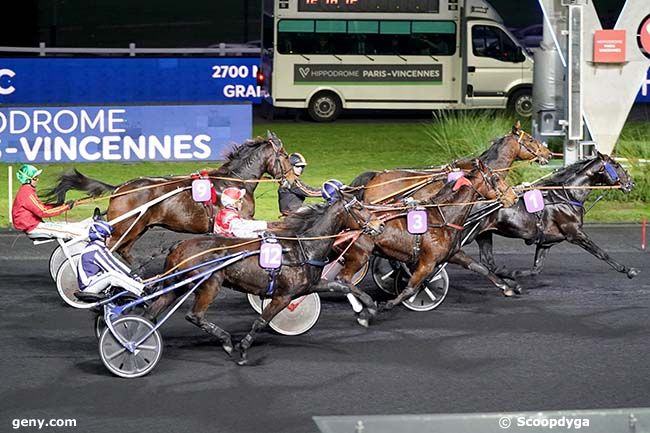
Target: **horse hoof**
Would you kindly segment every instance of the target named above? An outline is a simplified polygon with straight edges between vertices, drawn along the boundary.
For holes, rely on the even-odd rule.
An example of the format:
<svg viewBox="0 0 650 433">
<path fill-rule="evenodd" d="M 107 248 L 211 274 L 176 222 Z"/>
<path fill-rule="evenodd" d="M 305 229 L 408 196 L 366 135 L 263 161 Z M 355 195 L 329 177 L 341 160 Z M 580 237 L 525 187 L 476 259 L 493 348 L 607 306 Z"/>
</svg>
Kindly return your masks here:
<svg viewBox="0 0 650 433">
<path fill-rule="evenodd" d="M 357 317 L 357 320 L 358 324 L 365 328 L 368 328 L 369 326 L 369 322 L 367 318 L 365 318 Z"/>
<path fill-rule="evenodd" d="M 247 365 L 248 361 L 247 359 L 243 358 L 236 361 L 236 364 L 239 366 L 243 366 Z"/>
<path fill-rule="evenodd" d="M 513 289 L 509 288 L 503 290 L 503 295 L 507 297 L 511 297 L 514 296 L 514 292 Z"/>
<path fill-rule="evenodd" d="M 222 345 L 223 350 L 231 357 L 234 350 L 232 343 L 225 343 Z"/>
<path fill-rule="evenodd" d="M 373 308 L 367 308 L 367 311 L 370 317 L 375 317 L 377 315 L 378 311 L 377 309 Z"/>
<path fill-rule="evenodd" d="M 637 276 L 640 272 L 640 270 L 635 268 L 630 268 L 627 273 L 627 276 L 630 280 L 631 279 Z"/>
<path fill-rule="evenodd" d="M 518 284 L 516 284 L 514 288 L 514 293 L 518 294 L 516 295 L 521 295 L 523 292 L 523 288 Z"/>
</svg>

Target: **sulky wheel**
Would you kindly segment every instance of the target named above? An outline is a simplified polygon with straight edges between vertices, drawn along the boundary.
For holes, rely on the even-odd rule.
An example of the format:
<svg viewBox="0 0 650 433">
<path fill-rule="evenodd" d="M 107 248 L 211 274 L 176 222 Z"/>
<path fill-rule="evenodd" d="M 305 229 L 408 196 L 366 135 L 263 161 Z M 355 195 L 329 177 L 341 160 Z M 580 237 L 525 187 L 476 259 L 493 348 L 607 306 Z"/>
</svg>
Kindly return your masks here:
<svg viewBox="0 0 650 433">
<path fill-rule="evenodd" d="M 414 311 L 429 311 L 435 309 L 443 302 L 447 295 L 449 287 L 449 280 L 445 269 L 442 269 L 436 276 L 429 277 L 425 280 L 416 294 L 404 300 L 402 304 L 407 308 Z M 396 293 L 400 293 L 406 286 L 409 276 L 405 269 L 401 269 L 396 273 L 395 286 Z"/>
<path fill-rule="evenodd" d="M 269 324 L 272 329 L 283 335 L 293 336 L 302 334 L 310 330 L 316 323 L 319 317 L 321 309 L 321 305 L 320 298 L 317 293 L 312 293 L 293 300 L 287 307 L 277 314 Z M 271 298 L 264 300 L 264 308 L 271 302 Z"/>
<path fill-rule="evenodd" d="M 93 326 L 94 324 L 94 332 L 95 336 L 99 342 L 99 340 L 103 332 L 107 327 L 104 317 L 103 311 L 95 316 Z"/>
<path fill-rule="evenodd" d="M 102 332 L 99 342 L 99 350 L 102 361 L 108 370 L 119 377 L 128 378 L 134 378 L 146 375 L 154 368 L 161 358 L 163 346 L 160 333 L 156 330 L 131 352 L 122 345 L 107 326 Z M 125 342 L 135 345 L 155 327 L 151 322 L 139 316 L 122 316 L 113 323 L 113 328 L 117 336 Z"/>
<path fill-rule="evenodd" d="M 55 280 L 58 293 L 65 303 L 75 308 L 82 309 L 86 309 L 91 308 L 96 305 L 95 303 L 82 301 L 76 298 L 74 293 L 79 290 L 76 270 L 80 255 L 74 255 L 72 258 L 72 266 L 69 260 L 65 260 L 58 269 Z"/>
<path fill-rule="evenodd" d="M 374 281 L 378 288 L 392 295 L 396 295 L 395 288 L 395 277 L 396 273 L 401 267 L 399 263 L 393 260 L 391 260 L 378 256 L 373 256 L 370 261 L 371 273 Z"/>
<path fill-rule="evenodd" d="M 54 249 L 50 257 L 49 262 L 49 267 L 51 276 L 53 280 L 57 280 L 56 279 L 57 272 L 60 267 L 67 259 L 67 258 L 60 245 Z M 79 242 L 71 245 L 66 246 L 70 255 L 73 256 L 81 253 L 86 243 Z"/>
<path fill-rule="evenodd" d="M 262 310 L 262 298 L 256 295 L 248 293 L 247 296 L 248 301 L 252 308 L 259 314 L 261 314 Z"/>
</svg>

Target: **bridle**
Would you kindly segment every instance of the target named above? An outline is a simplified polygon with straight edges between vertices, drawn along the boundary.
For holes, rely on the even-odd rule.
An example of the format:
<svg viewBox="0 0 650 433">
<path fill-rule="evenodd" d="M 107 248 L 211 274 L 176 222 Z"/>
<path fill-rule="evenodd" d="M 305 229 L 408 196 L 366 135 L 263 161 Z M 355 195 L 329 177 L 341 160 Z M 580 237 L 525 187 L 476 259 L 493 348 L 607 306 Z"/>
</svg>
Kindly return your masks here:
<svg viewBox="0 0 650 433">
<path fill-rule="evenodd" d="M 496 194 L 497 198 L 496 200 L 503 204 L 506 196 L 506 192 L 510 189 L 512 189 L 512 186 L 508 185 L 504 192 L 501 190 L 494 180 L 494 177 L 499 177 L 499 174 L 494 173 L 490 167 L 486 166 L 485 165 L 485 169 L 489 172 L 489 177 L 481 167 L 477 168 L 477 170 L 481 175 L 485 184 L 489 185 L 489 186 Z M 482 194 L 472 185 L 472 187 L 475 191 L 483 199 L 487 198 Z"/>
<path fill-rule="evenodd" d="M 361 229 L 364 233 L 369 234 L 375 231 L 374 229 L 370 227 L 370 222 L 372 218 L 372 214 L 371 213 L 366 221 L 362 220 L 356 213 L 352 212 L 352 208 L 357 205 L 361 206 L 362 209 L 366 209 L 365 208 L 364 204 L 354 197 L 350 200 L 346 200 L 342 198 L 341 199 L 344 203 L 344 208 L 346 212 L 355 222 Z"/>
<path fill-rule="evenodd" d="M 517 141 L 519 145 L 532 155 L 533 155 L 537 158 L 541 158 L 541 155 L 539 150 L 534 150 L 529 147 L 524 139 L 525 136 L 531 136 L 521 129 L 518 134 L 517 133 L 518 137 Z"/>
<path fill-rule="evenodd" d="M 282 166 L 281 158 L 283 157 L 288 160 L 288 155 L 282 144 L 276 145 L 274 141 L 274 137 L 272 137 L 267 140 L 272 147 L 274 152 L 273 171 L 274 171 L 273 178 L 282 182 L 284 182 L 286 178 L 286 174 L 292 169 L 285 171 Z M 280 173 L 279 178 L 276 173 Z"/>
</svg>

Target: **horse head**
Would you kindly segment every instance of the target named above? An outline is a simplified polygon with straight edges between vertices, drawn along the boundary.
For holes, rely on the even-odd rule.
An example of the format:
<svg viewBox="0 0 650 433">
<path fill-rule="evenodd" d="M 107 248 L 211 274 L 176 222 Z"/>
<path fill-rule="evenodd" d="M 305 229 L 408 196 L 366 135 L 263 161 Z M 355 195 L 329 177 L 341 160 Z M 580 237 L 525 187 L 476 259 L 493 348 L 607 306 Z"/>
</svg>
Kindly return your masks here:
<svg viewBox="0 0 650 433">
<path fill-rule="evenodd" d="M 330 205 L 340 212 L 344 219 L 344 225 L 349 228 L 355 230 L 361 230 L 365 233 L 371 235 L 378 235 L 382 233 L 384 228 L 384 222 L 374 214 L 360 201 L 352 194 L 347 192 L 339 191 L 340 199 L 336 200 Z"/>
<path fill-rule="evenodd" d="M 513 127 L 511 133 L 507 137 L 508 139 L 517 141 L 518 147 L 518 151 L 517 158 L 521 160 L 534 160 L 543 165 L 547 164 L 552 157 L 552 153 L 544 144 L 537 140 L 530 134 L 522 130 L 520 122 L 518 120 Z"/>
<path fill-rule="evenodd" d="M 283 143 L 277 135 L 271 131 L 267 131 L 267 144 L 268 142 L 266 161 L 266 172 L 272 175 L 275 179 L 282 180 L 289 174 L 293 173 L 291 164 L 289 160 L 289 156 L 284 147 Z"/>
<path fill-rule="evenodd" d="M 498 174 L 493 171 L 478 158 L 474 164 L 475 171 L 481 176 L 477 176 L 480 182 L 474 182 L 473 186 L 478 193 L 488 200 L 498 200 L 505 207 L 511 207 L 518 201 L 518 197 L 511 185 Z"/>
<path fill-rule="evenodd" d="M 608 155 L 597 152 L 597 158 L 600 162 L 600 166 L 597 172 L 602 176 L 602 183 L 612 186 L 616 185 L 620 185 L 620 189 L 626 193 L 631 191 L 635 185 L 633 179 L 627 170 L 623 166 Z"/>
</svg>

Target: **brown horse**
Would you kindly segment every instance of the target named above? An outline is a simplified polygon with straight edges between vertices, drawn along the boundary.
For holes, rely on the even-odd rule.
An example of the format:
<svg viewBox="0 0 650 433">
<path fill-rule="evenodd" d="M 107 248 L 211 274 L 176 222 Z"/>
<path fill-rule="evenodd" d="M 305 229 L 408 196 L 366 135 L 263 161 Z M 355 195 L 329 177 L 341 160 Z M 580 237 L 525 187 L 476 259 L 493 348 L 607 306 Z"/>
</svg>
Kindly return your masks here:
<svg viewBox="0 0 650 433">
<path fill-rule="evenodd" d="M 278 137 L 270 132 L 266 139 L 259 138 L 244 143 L 232 149 L 226 156 L 226 161 L 219 169 L 208 171 L 217 194 L 227 187 L 233 186 L 247 189 L 241 214 L 247 218 L 253 217 L 255 211 L 254 192 L 258 183 L 241 181 L 259 179 L 266 173 L 280 180 L 292 173 L 287 153 Z M 212 218 L 214 211 L 211 205 L 194 202 L 191 190 L 187 189 L 143 210 L 142 214 L 133 216 L 114 225 L 114 232 L 109 246 L 131 264 L 132 260 L 130 252 L 133 245 L 150 227 L 160 226 L 173 231 L 187 233 L 207 233 L 212 231 Z M 189 188 L 194 180 L 189 176 L 171 176 L 134 179 L 115 186 L 86 177 L 76 171 L 61 176 L 58 183 L 48 194 L 51 200 L 63 203 L 67 190 L 82 190 L 94 197 L 106 194 L 118 195 L 110 199 L 107 211 L 107 220 L 112 220 L 165 194 L 180 188 Z M 233 178 L 233 180 L 220 180 L 213 177 Z"/>
<path fill-rule="evenodd" d="M 369 203 L 387 203 L 410 197 L 416 200 L 428 200 L 440 191 L 447 181 L 447 172 L 443 170 L 437 172 L 408 170 L 389 170 L 381 172 L 368 172 L 359 176 L 351 183 L 350 187 L 362 187 L 360 191 L 356 193 L 359 198 Z M 552 157 L 550 150 L 529 134 L 523 131 L 518 121 L 509 133 L 497 140 L 477 158 L 492 170 L 504 170 L 510 167 L 515 160 L 535 160 L 542 164 L 546 164 Z M 509 282 L 498 276 L 489 269 L 473 260 L 460 249 L 454 255 L 450 257 L 449 261 L 486 277 L 506 294 L 522 291 L 520 287 L 515 281 Z M 355 244 L 349 250 L 345 258 L 347 263 L 354 256 L 364 257 L 363 249 Z M 460 160 L 451 164 L 449 168 L 471 169 L 473 160 Z M 346 265 L 338 276 L 348 282 L 354 265 Z M 360 246 L 364 241 L 363 236 L 357 242 Z M 373 240 L 366 240 L 368 244 Z"/>
<path fill-rule="evenodd" d="M 353 293 L 359 297 L 368 310 L 365 314 L 373 315 L 376 311 L 376 305 L 370 297 L 352 285 L 321 280 L 322 267 L 335 239 L 332 235 L 339 233 L 343 228 L 360 229 L 371 235 L 381 233 L 384 224 L 351 195 L 344 194 L 331 205 L 321 204 L 302 208 L 274 226 L 272 234 L 277 237 L 285 252 L 282 258 L 282 268 L 275 278 L 272 293 L 268 293 L 271 278 L 269 272 L 258 265 L 258 257 L 249 257 L 216 272 L 197 289 L 194 304 L 186 319 L 220 340 L 225 351 L 230 354 L 233 350 L 230 334 L 205 318 L 206 311 L 224 284 L 238 291 L 271 298 L 271 302 L 264 309 L 260 317 L 255 320 L 250 331 L 237 346 L 241 355 L 240 364 L 245 363 L 248 350 L 257 332 L 263 328 L 294 299 L 315 292 L 332 292 Z M 177 244 L 166 260 L 165 269 L 182 269 L 209 260 L 245 250 L 256 250 L 260 242 L 241 246 L 247 239 L 210 236 L 190 239 Z M 162 295 L 150 307 L 148 314 L 154 319 L 182 294 L 180 290 Z M 200 269 L 191 272 L 199 273 Z"/>
<path fill-rule="evenodd" d="M 406 288 L 397 298 L 386 303 L 385 307 L 389 309 L 398 304 L 404 299 L 413 295 L 425 279 L 434 272 L 437 266 L 447 261 L 460 251 L 463 225 L 473 207 L 472 203 L 478 198 L 491 200 L 498 199 L 505 207 L 510 206 L 517 201 L 517 196 L 512 189 L 499 175 L 495 174 L 478 159 L 475 168 L 458 181 L 448 183 L 433 197 L 423 203 L 427 208 L 428 230 L 420 235 L 414 235 L 407 232 L 406 219 L 401 215 L 393 219 L 394 211 L 382 211 L 382 218 L 386 219 L 384 233 L 373 238 L 362 235 L 345 256 L 345 265 L 339 276 L 340 281 L 349 282 L 351 277 L 369 258 L 373 252 L 389 258 L 411 264 L 413 271 Z M 500 287 L 506 295 L 513 295 L 512 289 L 505 285 Z"/>
<path fill-rule="evenodd" d="M 473 160 L 459 160 L 440 170 L 431 171 L 423 170 L 387 170 L 379 172 L 365 172 L 352 181 L 350 187 L 362 188 L 356 196 L 368 203 L 384 203 L 394 201 L 406 197 L 411 197 L 416 200 L 427 200 L 439 191 L 447 181 L 447 172 L 454 168 L 466 170 L 472 169 Z M 518 121 L 509 133 L 497 140 L 483 153 L 478 158 L 492 170 L 503 170 L 509 168 L 515 160 L 535 160 L 542 164 L 547 164 L 552 157 L 552 152 L 532 136 L 521 129 Z"/>
</svg>

